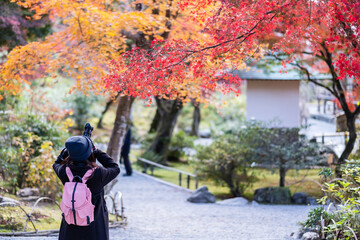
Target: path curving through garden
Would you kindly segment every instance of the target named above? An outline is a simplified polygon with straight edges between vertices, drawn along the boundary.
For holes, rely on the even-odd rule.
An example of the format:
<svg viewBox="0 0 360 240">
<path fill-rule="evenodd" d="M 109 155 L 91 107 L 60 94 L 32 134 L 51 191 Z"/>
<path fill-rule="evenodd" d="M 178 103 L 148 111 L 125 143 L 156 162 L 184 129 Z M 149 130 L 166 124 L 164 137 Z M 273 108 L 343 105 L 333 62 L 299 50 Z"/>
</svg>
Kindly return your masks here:
<svg viewBox="0 0 360 240">
<path fill-rule="evenodd" d="M 132 177 L 124 177 L 119 175 L 119 181 L 114 190 L 122 192 L 124 198 L 125 214 L 128 218 L 128 225 L 123 229 L 110 229 L 110 240 L 137 240 L 166 239 L 172 240 L 195 239 L 215 239 L 233 239 L 242 239 L 246 240 L 251 239 L 273 240 L 288 239 L 295 239 L 299 227 L 297 223 L 304 220 L 311 207 L 307 206 L 279 205 L 255 205 L 249 204 L 242 206 L 231 206 L 216 204 L 195 204 L 187 202 L 186 200 L 190 193 L 186 190 L 166 185 L 135 172 Z M 50 237 L 46 238 L 42 237 L 32 238 L 0 238 L 6 240 L 10 239 L 25 240 L 35 239 L 44 240 L 57 239 L 57 237 Z M 294 233 L 293 237 L 289 236 Z"/>
</svg>

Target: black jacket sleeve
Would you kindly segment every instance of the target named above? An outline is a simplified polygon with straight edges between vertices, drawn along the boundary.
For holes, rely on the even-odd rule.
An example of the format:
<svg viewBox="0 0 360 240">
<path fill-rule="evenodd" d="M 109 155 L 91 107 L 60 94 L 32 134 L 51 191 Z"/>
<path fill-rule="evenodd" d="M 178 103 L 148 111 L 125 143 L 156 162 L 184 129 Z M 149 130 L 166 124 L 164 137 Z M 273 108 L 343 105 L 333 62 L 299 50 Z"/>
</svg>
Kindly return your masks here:
<svg viewBox="0 0 360 240">
<path fill-rule="evenodd" d="M 62 182 L 63 184 L 68 180 L 67 177 L 66 178 L 66 179 L 63 177 L 67 175 L 65 173 L 65 165 L 60 164 L 62 163 L 62 158 L 59 157 L 61 156 L 59 156 L 53 165 L 53 168 L 55 172 L 59 178 Z"/>
<path fill-rule="evenodd" d="M 94 155 L 98 161 L 102 164 L 103 168 L 101 168 L 102 172 L 101 173 L 101 178 L 103 186 L 104 186 L 114 179 L 120 173 L 120 169 L 118 164 L 107 154 L 98 149 L 95 149 L 94 151 Z"/>
</svg>

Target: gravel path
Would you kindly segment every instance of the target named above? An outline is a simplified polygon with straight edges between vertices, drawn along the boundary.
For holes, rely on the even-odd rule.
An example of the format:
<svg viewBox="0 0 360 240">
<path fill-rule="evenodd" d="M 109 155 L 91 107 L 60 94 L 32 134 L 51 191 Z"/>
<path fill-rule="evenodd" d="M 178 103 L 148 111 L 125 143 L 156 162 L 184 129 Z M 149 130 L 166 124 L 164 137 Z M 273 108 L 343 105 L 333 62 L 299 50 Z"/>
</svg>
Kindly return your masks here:
<svg viewBox="0 0 360 240">
<path fill-rule="evenodd" d="M 174 239 L 178 240 L 187 239 L 223 239 L 262 239 L 270 240 L 293 239 L 290 235 L 297 232 L 299 228 L 297 222 L 305 219 L 311 207 L 307 206 L 273 205 L 259 205 L 229 206 L 217 204 L 195 204 L 187 202 L 186 199 L 191 194 L 187 191 L 162 184 L 136 172 L 132 177 L 127 177 L 119 176 L 119 181 L 114 190 L 123 192 L 125 210 L 125 214 L 128 218 L 128 225 L 123 229 L 110 229 L 110 240 L 124 239 L 129 240 Z M 43 240 L 58 239 L 55 237 L 41 238 L 0 238 L 6 240 L 10 239 Z"/>
</svg>

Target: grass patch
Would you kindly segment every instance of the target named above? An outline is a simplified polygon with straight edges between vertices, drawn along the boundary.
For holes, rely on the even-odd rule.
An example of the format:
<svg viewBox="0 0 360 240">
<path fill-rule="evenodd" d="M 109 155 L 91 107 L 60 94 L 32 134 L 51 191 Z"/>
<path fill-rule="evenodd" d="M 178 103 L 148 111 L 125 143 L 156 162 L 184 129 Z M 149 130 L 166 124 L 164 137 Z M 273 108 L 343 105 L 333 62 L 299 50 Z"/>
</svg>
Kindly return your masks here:
<svg viewBox="0 0 360 240">
<path fill-rule="evenodd" d="M 26 224 L 26 220 L 27 218 L 23 210 L 19 207 L 1 207 L 0 216 L 0 232 L 23 231 L 25 226 L 26 225 L 25 231 L 35 231 L 30 221 Z M 32 219 L 37 230 L 50 230 L 59 229 L 62 220 L 61 211 L 57 205 L 44 204 L 34 209 L 32 215 Z M 116 222 L 115 215 L 109 213 L 109 222 Z M 21 206 L 28 214 L 30 214 L 32 207 L 28 206 Z"/>
<path fill-rule="evenodd" d="M 22 231 L 23 231 L 25 227 L 25 231 L 35 231 L 30 221 L 26 225 L 26 220 L 27 218 L 23 210 L 19 207 L 2 207 L 0 214 L 0 232 Z M 61 212 L 56 205 L 51 205 L 47 204 L 35 208 L 32 214 L 32 219 L 36 228 L 39 230 L 44 230 L 57 229 L 60 227 L 61 217 Z M 29 214 L 30 214 L 32 207 L 26 206 L 21 207 Z"/>
<path fill-rule="evenodd" d="M 304 178 L 318 181 L 321 179 L 318 175 L 319 169 L 305 169 L 301 170 L 288 170 L 286 177 L 286 182 L 289 187 L 292 194 L 296 192 L 304 192 L 312 196 L 318 197 L 322 197 L 322 192 L 318 185 L 313 182 L 299 182 Z M 275 187 L 279 186 L 279 175 L 277 170 L 273 171 L 265 169 L 253 169 L 256 175 L 259 179 L 259 181 L 255 182 L 252 187 L 248 188 L 243 195 L 249 200 L 253 199 L 255 189 L 266 187 Z M 225 184 L 218 184 L 210 180 L 203 180 L 199 181 L 199 186 L 206 185 L 213 194 L 219 199 L 224 199 L 232 197 L 232 196 L 228 188 Z M 159 168 L 154 168 L 154 176 L 168 182 L 178 185 L 179 183 L 179 174 L 171 171 Z M 194 168 L 187 163 L 179 162 L 170 162 L 168 166 L 191 173 L 195 172 Z M 136 159 L 132 156 L 133 168 L 141 172 L 143 169 L 141 165 L 136 163 Z M 195 190 L 195 182 L 193 178 L 190 179 L 190 189 Z M 182 175 L 182 186 L 187 187 L 186 176 Z M 148 174 L 150 174 L 150 170 L 148 169 Z M 135 154 L 139 153 L 137 150 Z"/>
</svg>

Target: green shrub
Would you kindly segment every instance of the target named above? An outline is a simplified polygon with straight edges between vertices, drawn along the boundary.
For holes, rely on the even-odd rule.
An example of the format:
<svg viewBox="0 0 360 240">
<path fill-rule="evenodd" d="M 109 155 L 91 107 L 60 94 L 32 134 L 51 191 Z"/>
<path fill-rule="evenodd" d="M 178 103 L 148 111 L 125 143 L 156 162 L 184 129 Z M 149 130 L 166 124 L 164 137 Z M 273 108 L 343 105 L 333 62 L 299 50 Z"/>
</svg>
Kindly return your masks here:
<svg viewBox="0 0 360 240">
<path fill-rule="evenodd" d="M 37 187 L 39 190 L 41 195 L 47 196 L 53 199 L 56 199 L 61 197 L 63 186 L 60 180 L 54 172 L 52 166 L 55 160 L 58 153 L 54 152 L 52 146 L 52 142 L 48 141 L 42 144 L 40 150 L 41 154 L 33 159 L 31 162 L 27 178 L 26 179 L 28 186 L 33 187 Z"/>
<path fill-rule="evenodd" d="M 250 127 L 246 127 L 234 134 L 219 135 L 214 138 L 214 142 L 209 146 L 203 147 L 198 147 L 196 156 L 197 160 L 193 161 L 195 165 L 199 177 L 205 179 L 211 179 L 218 183 L 225 183 L 228 187 L 234 196 L 242 196 L 245 190 L 253 184 L 257 179 L 253 171 L 248 169 L 253 161 L 253 153 L 252 144 L 257 135 L 255 128 Z"/>
<path fill-rule="evenodd" d="M 324 156 L 320 154 L 319 144 L 308 141 L 305 136 L 302 136 L 298 134 L 299 129 L 295 128 L 263 128 L 258 130 L 258 140 L 260 143 L 253 149 L 257 153 L 256 162 L 264 167 L 273 168 L 275 167 L 279 169 L 280 180 L 279 183 L 280 187 L 285 187 L 285 182 L 286 172 L 290 169 L 302 169 L 317 165 L 324 157 Z"/>
<path fill-rule="evenodd" d="M 329 200 L 332 200 L 336 207 L 335 209 L 331 211 L 324 205 L 310 212 L 306 221 L 302 225 L 303 230 L 310 230 L 318 232 L 321 237 L 322 231 L 327 239 L 354 239 L 360 237 L 360 207 L 360 160 L 355 161 L 353 160 L 347 162 L 343 167 L 342 171 L 343 173 L 343 179 L 333 179 L 323 185 L 323 189 L 326 195 L 318 201 L 324 204 Z M 329 176 L 329 172 L 322 170 L 321 173 L 326 173 L 327 179 Z M 323 220 L 323 225 L 320 220 L 322 216 Z"/>
<path fill-rule="evenodd" d="M 27 114 L 18 114 L 10 113 L 7 116 L 3 116 L 0 126 L 0 157 L 3 161 L 0 161 L 0 167 L 4 170 L 5 184 L 14 194 L 18 188 L 29 187 L 36 187 L 40 189 L 45 196 L 49 192 L 46 186 L 35 181 L 39 176 L 43 176 L 46 180 L 50 174 L 54 174 L 50 163 L 54 162 L 56 153 L 53 152 L 53 147 L 56 151 L 63 145 L 64 141 L 67 137 L 67 132 L 58 125 L 51 122 L 41 115 Z M 47 185 L 51 187 L 57 186 L 57 179 Z M 45 153 L 44 146 L 51 146 L 50 150 Z M 44 176 L 43 171 L 47 171 Z M 32 168 L 36 170 L 34 172 Z"/>
<path fill-rule="evenodd" d="M 178 131 L 177 133 L 172 136 L 170 145 L 168 150 L 167 159 L 171 161 L 171 160 L 176 161 L 180 160 L 180 159 L 185 157 L 184 147 L 185 148 L 193 148 L 194 146 L 193 141 L 197 138 L 195 137 L 187 136 L 185 132 L 183 131 Z"/>
</svg>

